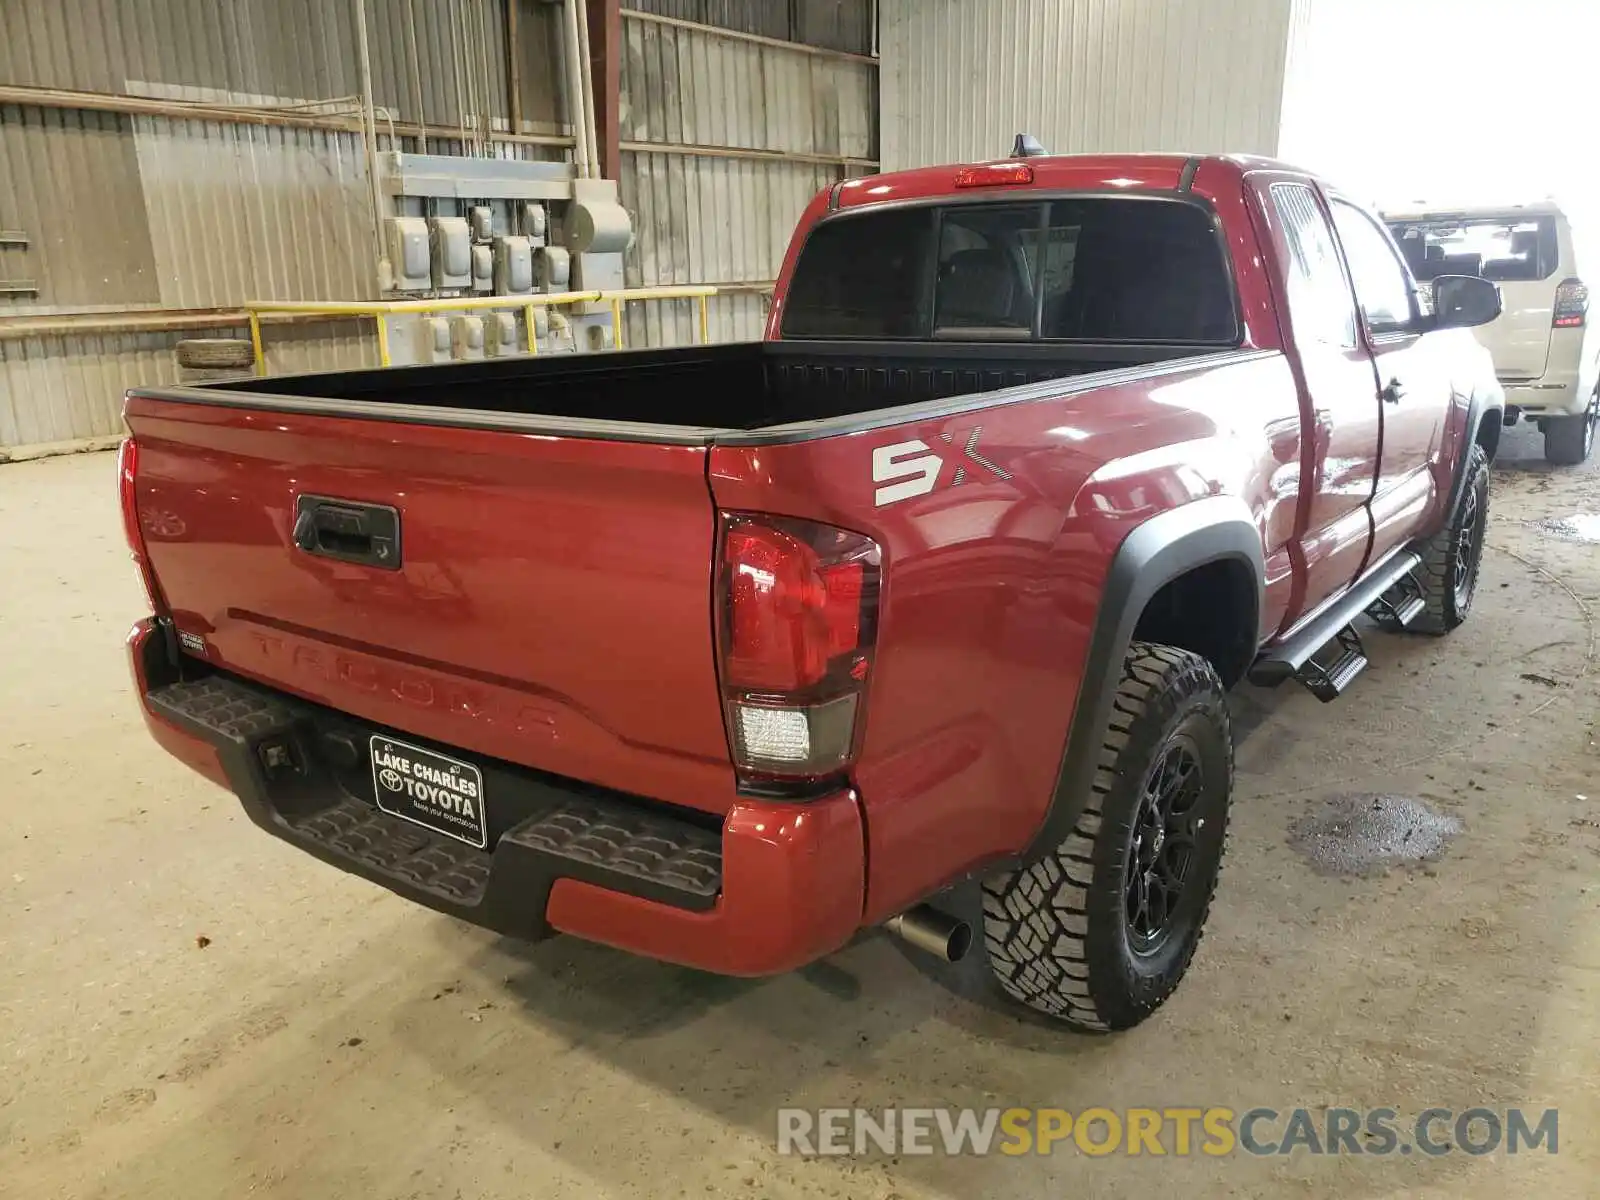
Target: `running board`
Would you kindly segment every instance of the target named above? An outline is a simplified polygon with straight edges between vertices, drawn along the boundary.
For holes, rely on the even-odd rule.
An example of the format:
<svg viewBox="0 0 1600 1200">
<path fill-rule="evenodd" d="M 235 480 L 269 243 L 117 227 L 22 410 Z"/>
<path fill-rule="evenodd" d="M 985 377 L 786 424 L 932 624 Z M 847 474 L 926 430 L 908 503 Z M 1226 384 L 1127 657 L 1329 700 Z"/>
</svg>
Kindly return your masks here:
<svg viewBox="0 0 1600 1200">
<path fill-rule="evenodd" d="M 1359 634 L 1353 626 L 1346 626 L 1329 645 L 1336 650 L 1331 662 L 1324 663 L 1314 656 L 1294 677 L 1319 700 L 1325 703 L 1336 700 L 1369 665 Z"/>
<path fill-rule="evenodd" d="M 1340 636 L 1355 619 L 1420 566 L 1421 559 L 1414 551 L 1402 551 L 1392 557 L 1282 643 L 1267 650 L 1257 659 L 1248 676 L 1252 683 L 1274 687 L 1288 679 L 1300 677 L 1319 651 Z M 1333 699 L 1366 665 L 1365 655 L 1359 652 L 1359 640 L 1357 636 L 1354 657 L 1351 646 L 1341 640 L 1341 656 L 1330 668 L 1315 667 L 1305 682 L 1321 699 Z M 1343 678 L 1343 684 L 1326 695 L 1335 672 Z"/>
<path fill-rule="evenodd" d="M 1404 631 L 1427 609 L 1420 582 L 1414 571 L 1399 580 L 1367 609 L 1367 615 L 1382 627 L 1391 631 Z"/>
</svg>

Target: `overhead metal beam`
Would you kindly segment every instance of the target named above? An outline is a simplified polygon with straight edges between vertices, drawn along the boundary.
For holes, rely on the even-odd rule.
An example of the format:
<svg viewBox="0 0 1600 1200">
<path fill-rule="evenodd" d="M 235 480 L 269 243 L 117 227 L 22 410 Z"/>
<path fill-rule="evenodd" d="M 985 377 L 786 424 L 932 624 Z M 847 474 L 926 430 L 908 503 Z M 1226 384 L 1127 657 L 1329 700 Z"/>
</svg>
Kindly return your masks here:
<svg viewBox="0 0 1600 1200">
<path fill-rule="evenodd" d="M 726 147 L 658 142 L 624 141 L 619 144 L 622 151 L 788 162 L 859 167 L 875 173 L 879 165 L 878 160 L 840 155 L 795 152 L 737 147 Z"/>
<path fill-rule="evenodd" d="M 97 111 L 219 123 L 317 129 L 361 134 L 363 122 L 359 114 L 318 114 L 296 109 L 160 100 L 137 96 L 17 85 L 0 85 L 0 103 L 55 109 Z M 489 140 L 495 142 L 570 147 L 575 142 L 572 136 L 490 131 Z M 450 138 L 451 129 L 425 130 L 416 123 L 383 120 L 379 133 L 392 129 L 397 136 Z"/>
</svg>

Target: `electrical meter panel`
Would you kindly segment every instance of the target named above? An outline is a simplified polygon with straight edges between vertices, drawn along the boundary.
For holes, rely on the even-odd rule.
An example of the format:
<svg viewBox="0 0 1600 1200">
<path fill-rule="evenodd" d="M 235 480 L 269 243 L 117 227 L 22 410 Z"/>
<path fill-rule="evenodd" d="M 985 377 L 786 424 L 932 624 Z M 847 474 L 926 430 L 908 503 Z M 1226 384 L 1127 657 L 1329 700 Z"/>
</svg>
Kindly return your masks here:
<svg viewBox="0 0 1600 1200">
<path fill-rule="evenodd" d="M 426 364 L 444 361 L 448 359 L 450 352 L 450 335 L 449 322 L 441 316 L 421 319 L 416 325 L 417 347 L 416 362 Z"/>
<path fill-rule="evenodd" d="M 488 316 L 485 323 L 485 351 L 489 356 L 504 357 L 516 355 L 520 349 L 518 341 L 518 324 L 515 316 L 510 313 L 493 313 Z"/>
<path fill-rule="evenodd" d="M 431 275 L 429 233 L 427 222 L 421 217 L 394 217 L 385 221 L 386 247 L 393 274 L 393 289 L 399 291 L 426 291 L 431 285 Z"/>
<path fill-rule="evenodd" d="M 464 289 L 470 287 L 472 280 L 471 241 L 468 220 L 460 217 L 434 217 L 429 219 L 431 229 L 432 255 L 432 286 L 437 289 Z"/>
<path fill-rule="evenodd" d="M 468 209 L 468 217 L 474 242 L 487 243 L 492 239 L 494 233 L 493 226 L 493 209 L 488 206 L 474 206 Z"/>
<path fill-rule="evenodd" d="M 458 360 L 469 360 L 480 359 L 484 356 L 485 328 L 484 318 L 474 315 L 462 314 L 453 317 L 450 322 L 451 334 L 451 357 Z"/>
<path fill-rule="evenodd" d="M 538 289 L 547 294 L 567 291 L 571 274 L 571 260 L 568 251 L 564 248 L 547 246 L 540 249 L 535 257 L 535 270 Z"/>
<path fill-rule="evenodd" d="M 472 290 L 477 293 L 488 293 L 492 290 L 494 273 L 494 258 L 492 246 L 488 244 L 475 244 L 471 250 L 472 276 Z"/>
<path fill-rule="evenodd" d="M 530 202 L 522 205 L 522 234 L 530 238 L 535 247 L 545 245 L 547 237 L 547 210 L 544 204 Z"/>
<path fill-rule="evenodd" d="M 497 237 L 493 244 L 493 291 L 502 295 L 519 295 L 531 292 L 534 284 L 533 265 L 533 248 L 529 238 L 525 236 Z"/>
</svg>

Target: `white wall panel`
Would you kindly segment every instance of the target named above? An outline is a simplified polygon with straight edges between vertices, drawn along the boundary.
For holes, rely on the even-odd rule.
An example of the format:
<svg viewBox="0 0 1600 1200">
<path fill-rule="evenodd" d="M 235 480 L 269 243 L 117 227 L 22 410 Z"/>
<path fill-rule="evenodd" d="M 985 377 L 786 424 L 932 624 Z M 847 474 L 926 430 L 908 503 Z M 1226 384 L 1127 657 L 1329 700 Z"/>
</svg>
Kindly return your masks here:
<svg viewBox="0 0 1600 1200">
<path fill-rule="evenodd" d="M 1291 0 L 880 0 L 881 131 L 883 169 L 1005 157 L 1017 131 L 1033 132 L 1053 152 L 1161 151 L 1273 153 L 1277 146 Z"/>
</svg>

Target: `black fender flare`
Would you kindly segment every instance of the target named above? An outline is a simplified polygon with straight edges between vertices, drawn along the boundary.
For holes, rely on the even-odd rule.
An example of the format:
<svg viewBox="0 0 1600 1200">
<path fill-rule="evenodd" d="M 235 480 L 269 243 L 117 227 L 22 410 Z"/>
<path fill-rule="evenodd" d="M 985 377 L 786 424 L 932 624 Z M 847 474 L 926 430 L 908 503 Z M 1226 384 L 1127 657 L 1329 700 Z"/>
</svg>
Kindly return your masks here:
<svg viewBox="0 0 1600 1200">
<path fill-rule="evenodd" d="M 1470 461 L 1471 447 L 1477 442 L 1478 432 L 1485 417 L 1493 414 L 1495 420 L 1503 423 L 1504 402 L 1502 393 L 1497 387 L 1492 394 L 1475 387 L 1468 400 L 1465 422 L 1452 471 L 1452 481 L 1447 504 L 1443 510 L 1439 528 L 1447 527 L 1458 507 L 1467 478 L 1467 467 Z"/>
<path fill-rule="evenodd" d="M 1264 607 L 1265 577 L 1262 536 L 1248 507 L 1237 497 L 1213 496 L 1161 513 L 1136 527 L 1118 547 L 1104 581 L 1100 603 L 1083 664 L 1078 694 L 1049 809 L 1019 861 L 1032 862 L 1059 846 L 1075 826 L 1089 794 L 1109 723 L 1122 665 L 1138 621 L 1147 604 L 1165 584 L 1196 568 L 1219 561 L 1238 561 L 1247 567 L 1255 584 L 1255 611 L 1251 615 L 1257 647 L 1263 640 L 1260 624 Z"/>
</svg>

